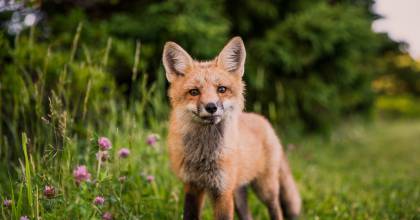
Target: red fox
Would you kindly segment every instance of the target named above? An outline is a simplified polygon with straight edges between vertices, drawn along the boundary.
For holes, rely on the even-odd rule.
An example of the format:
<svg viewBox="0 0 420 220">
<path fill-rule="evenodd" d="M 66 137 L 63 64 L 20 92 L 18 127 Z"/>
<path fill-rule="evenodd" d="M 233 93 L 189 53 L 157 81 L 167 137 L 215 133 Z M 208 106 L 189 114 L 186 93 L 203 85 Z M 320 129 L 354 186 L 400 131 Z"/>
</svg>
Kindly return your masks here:
<svg viewBox="0 0 420 220">
<path fill-rule="evenodd" d="M 296 185 L 290 170 L 286 156 L 272 126 L 264 117 L 256 114 L 243 112 L 244 106 L 244 84 L 242 80 L 246 55 L 244 43 L 240 37 L 233 37 L 214 60 L 203 62 L 193 60 L 187 52 L 174 42 L 167 42 L 164 47 L 162 59 L 166 73 L 166 77 L 170 84 L 168 94 L 172 108 L 170 118 L 168 141 L 170 161 L 172 169 L 183 182 L 185 190 L 185 197 L 183 219 L 199 219 L 204 200 L 204 194 L 208 195 L 213 205 L 214 219 L 221 220 L 234 220 L 234 209 L 240 219 L 253 219 L 247 205 L 247 186 L 250 185 L 258 197 L 267 207 L 271 219 L 294 219 L 299 216 L 301 209 L 301 199 Z"/>
</svg>

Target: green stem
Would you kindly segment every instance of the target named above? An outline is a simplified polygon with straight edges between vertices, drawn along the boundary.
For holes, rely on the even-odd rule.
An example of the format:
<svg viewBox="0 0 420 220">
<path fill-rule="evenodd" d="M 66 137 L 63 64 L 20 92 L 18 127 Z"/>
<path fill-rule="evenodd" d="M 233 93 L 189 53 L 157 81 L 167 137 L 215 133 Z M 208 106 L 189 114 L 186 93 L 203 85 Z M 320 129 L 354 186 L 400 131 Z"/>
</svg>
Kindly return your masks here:
<svg viewBox="0 0 420 220">
<path fill-rule="evenodd" d="M 97 174 L 96 179 L 98 184 L 99 179 L 100 171 L 102 160 L 101 156 L 102 157 L 101 153 L 103 152 L 99 151 L 98 152 L 98 159 L 97 157 L 98 161 Z"/>
</svg>

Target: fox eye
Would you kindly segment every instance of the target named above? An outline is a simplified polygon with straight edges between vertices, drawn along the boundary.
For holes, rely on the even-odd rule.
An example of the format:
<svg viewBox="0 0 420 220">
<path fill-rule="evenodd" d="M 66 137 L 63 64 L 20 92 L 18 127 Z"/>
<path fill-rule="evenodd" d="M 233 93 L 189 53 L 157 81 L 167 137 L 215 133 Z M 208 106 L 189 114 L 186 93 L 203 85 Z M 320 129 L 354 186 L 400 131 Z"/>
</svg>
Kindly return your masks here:
<svg viewBox="0 0 420 220">
<path fill-rule="evenodd" d="M 200 94 L 199 90 L 197 89 L 191 89 L 190 91 L 189 89 L 189 94 L 192 96 L 196 96 Z"/>
<path fill-rule="evenodd" d="M 219 86 L 217 89 L 218 93 L 225 93 L 227 89 L 225 86 Z"/>
</svg>

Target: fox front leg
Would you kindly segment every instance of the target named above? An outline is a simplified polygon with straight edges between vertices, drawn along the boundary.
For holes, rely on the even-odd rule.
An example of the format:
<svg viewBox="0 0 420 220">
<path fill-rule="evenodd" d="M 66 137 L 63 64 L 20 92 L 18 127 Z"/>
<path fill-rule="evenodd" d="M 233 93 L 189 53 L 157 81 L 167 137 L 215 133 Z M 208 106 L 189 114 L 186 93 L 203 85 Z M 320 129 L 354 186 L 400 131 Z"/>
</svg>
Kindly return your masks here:
<svg viewBox="0 0 420 220">
<path fill-rule="evenodd" d="M 214 196 L 213 197 L 213 203 L 214 219 L 217 220 L 233 220 L 234 218 L 234 199 L 233 192 L 226 192 L 220 195 Z"/>
<path fill-rule="evenodd" d="M 198 220 L 200 219 L 202 204 L 203 206 L 204 196 L 204 190 L 196 187 L 190 184 L 186 184 L 185 187 L 185 193 L 184 208 L 183 219 L 186 220 Z"/>
</svg>

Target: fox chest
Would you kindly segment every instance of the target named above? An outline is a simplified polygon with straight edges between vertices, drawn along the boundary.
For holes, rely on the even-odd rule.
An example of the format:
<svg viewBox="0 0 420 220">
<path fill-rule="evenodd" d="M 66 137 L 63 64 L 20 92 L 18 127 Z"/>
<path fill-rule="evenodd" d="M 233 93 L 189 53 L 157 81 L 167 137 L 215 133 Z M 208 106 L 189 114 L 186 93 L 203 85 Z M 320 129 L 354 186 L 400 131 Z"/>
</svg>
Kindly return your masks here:
<svg viewBox="0 0 420 220">
<path fill-rule="evenodd" d="M 220 165 L 220 159 L 222 154 L 223 144 L 223 126 L 220 122 L 218 125 L 210 125 L 194 129 L 190 132 L 184 135 L 183 139 L 184 149 L 184 154 L 181 167 L 182 179 L 186 182 L 194 184 L 202 188 L 214 191 L 221 191 L 223 188 L 225 180 L 223 169 Z"/>
</svg>

